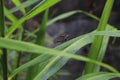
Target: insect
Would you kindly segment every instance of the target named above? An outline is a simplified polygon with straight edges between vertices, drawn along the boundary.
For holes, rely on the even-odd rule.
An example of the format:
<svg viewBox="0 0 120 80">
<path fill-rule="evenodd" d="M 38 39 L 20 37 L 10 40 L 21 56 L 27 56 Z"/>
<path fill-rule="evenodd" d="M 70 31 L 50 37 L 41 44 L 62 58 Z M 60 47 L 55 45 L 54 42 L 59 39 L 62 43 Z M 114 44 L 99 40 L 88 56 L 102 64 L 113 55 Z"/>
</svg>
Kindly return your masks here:
<svg viewBox="0 0 120 80">
<path fill-rule="evenodd" d="M 66 34 L 64 35 L 59 36 L 62 38 L 58 40 L 56 41 L 58 42 L 64 42 L 68 40 L 70 36 L 71 35 Z"/>
</svg>

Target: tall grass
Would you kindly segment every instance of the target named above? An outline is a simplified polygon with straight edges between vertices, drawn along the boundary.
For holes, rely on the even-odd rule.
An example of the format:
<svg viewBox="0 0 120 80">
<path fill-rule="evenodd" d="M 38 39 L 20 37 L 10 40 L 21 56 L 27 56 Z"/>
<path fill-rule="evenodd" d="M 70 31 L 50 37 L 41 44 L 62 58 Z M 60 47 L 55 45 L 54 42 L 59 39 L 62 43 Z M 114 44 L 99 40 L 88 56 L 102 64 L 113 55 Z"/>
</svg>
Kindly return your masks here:
<svg viewBox="0 0 120 80">
<path fill-rule="evenodd" d="M 3 7 L 4 5 L 4 1 L 2 0 L 0 0 L 0 37 L 4 37 L 5 35 L 5 22 L 4 11 Z M 5 48 L 2 48 L 0 49 L 2 53 L 1 60 L 2 65 L 3 77 L 4 80 L 7 80 L 7 74 L 8 76 L 7 67 L 7 52 Z"/>
<path fill-rule="evenodd" d="M 0 62 L 2 66 L 0 70 L 1 71 L 2 68 L 3 72 L 3 73 L 0 72 L 0 79 L 3 80 L 21 80 L 19 79 L 21 76 L 17 78 L 16 75 L 18 75 L 21 71 L 26 70 L 23 74 L 27 74 L 27 76 L 24 76 L 24 80 L 47 80 L 63 67 L 70 59 L 74 59 L 86 62 L 86 65 L 84 70 L 84 74 L 78 78 L 75 79 L 78 80 L 100 80 L 98 79 L 104 80 L 108 80 L 115 77 L 120 77 L 120 74 L 118 70 L 107 64 L 102 62 L 106 49 L 108 42 L 110 36 L 115 37 L 120 37 L 120 31 L 118 30 L 114 27 L 108 24 L 107 23 L 114 1 L 115 0 L 107 0 L 103 13 L 100 19 L 93 15 L 89 13 L 79 10 L 68 12 L 60 15 L 48 21 L 48 13 L 49 13 L 48 9 L 52 6 L 60 1 L 61 0 L 43 0 L 40 2 L 37 0 L 29 0 L 23 3 L 22 3 L 18 0 L 12 0 L 16 7 L 13 8 L 9 10 L 4 6 L 4 4 L 3 0 L 0 0 L 0 47 L 1 49 L 0 54 L 3 54 L 0 58 Z M 80 36 L 66 42 L 56 47 L 51 49 L 44 46 L 45 42 L 45 34 L 47 26 L 52 24 L 59 20 L 61 20 L 69 17 L 77 13 L 82 13 L 95 19 L 99 21 L 99 24 L 97 29 L 89 33 Z M 23 34 L 24 26 L 25 21 L 30 19 L 39 14 L 44 11 L 45 11 L 42 21 L 41 26 L 36 30 L 30 33 L 33 35 L 37 36 L 34 43 L 22 41 L 20 41 L 24 39 L 20 39 L 16 38 L 17 37 L 24 37 L 21 35 L 17 35 L 19 34 Z M 13 61 L 14 64 L 18 64 L 20 63 L 16 61 L 19 58 L 14 56 L 20 54 L 22 53 L 16 51 L 26 52 L 32 55 L 29 61 L 24 64 L 22 64 L 18 67 L 11 65 L 8 62 L 8 70 L 7 67 L 7 53 L 8 55 L 12 54 L 12 51 L 15 51 L 15 54 L 11 57 L 15 57 L 15 61 Z M 92 44 L 91 49 L 90 49 L 88 57 L 83 56 L 75 54 L 77 51 L 86 45 L 90 44 L 91 42 Z M 17 11 L 21 11 L 21 12 L 24 16 L 19 19 L 16 18 L 13 13 Z M 27 7 L 37 2 L 39 2 L 36 6 L 29 11 L 27 13 L 26 8 Z M 5 28 L 5 22 L 4 14 L 8 20 L 9 19 L 10 26 L 11 27 Z M 112 72 L 103 72 L 99 70 L 101 66 L 107 69 Z M 12 34 L 16 29 L 20 29 L 20 33 Z M 8 56 L 8 59 L 12 58 Z M 13 36 L 15 36 L 16 37 L 14 39 Z M 7 23 L 6 26 L 8 26 Z M 23 57 L 18 57 L 21 58 Z M 14 67 L 16 68 L 11 68 Z"/>
<path fill-rule="evenodd" d="M 108 44 L 101 45 L 103 44 L 101 43 L 105 43 L 102 41 L 104 41 L 104 36 L 96 36 L 93 43 L 92 44 L 91 48 L 88 55 L 89 58 L 97 60 L 97 57 L 98 59 L 100 54 L 103 54 L 103 57 L 105 52 L 104 50 L 103 53 L 100 52 L 102 51 L 100 51 L 103 46 Z M 111 12 L 114 1 L 115 0 L 107 0 L 105 6 L 105 7 L 102 14 L 100 21 L 97 28 L 97 31 L 102 31 L 106 30 L 106 26 Z M 87 62 L 85 69 L 84 74 L 88 74 L 89 73 L 94 72 L 95 66 L 94 64 L 88 63 Z M 105 39 L 105 40 L 109 40 L 107 39 Z M 88 66 L 90 67 L 87 67 Z"/>
</svg>

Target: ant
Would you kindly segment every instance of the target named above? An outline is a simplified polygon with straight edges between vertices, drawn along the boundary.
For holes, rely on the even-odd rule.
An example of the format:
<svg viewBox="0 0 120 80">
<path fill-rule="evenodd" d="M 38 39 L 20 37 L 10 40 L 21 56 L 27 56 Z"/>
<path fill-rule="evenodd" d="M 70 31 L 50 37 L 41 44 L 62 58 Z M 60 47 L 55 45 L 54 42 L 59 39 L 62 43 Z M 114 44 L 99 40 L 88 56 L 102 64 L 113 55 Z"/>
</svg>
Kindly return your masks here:
<svg viewBox="0 0 120 80">
<path fill-rule="evenodd" d="M 70 36 L 71 35 L 66 34 L 64 35 L 59 36 L 62 38 L 59 40 L 56 41 L 58 42 L 64 42 L 68 40 Z"/>
</svg>

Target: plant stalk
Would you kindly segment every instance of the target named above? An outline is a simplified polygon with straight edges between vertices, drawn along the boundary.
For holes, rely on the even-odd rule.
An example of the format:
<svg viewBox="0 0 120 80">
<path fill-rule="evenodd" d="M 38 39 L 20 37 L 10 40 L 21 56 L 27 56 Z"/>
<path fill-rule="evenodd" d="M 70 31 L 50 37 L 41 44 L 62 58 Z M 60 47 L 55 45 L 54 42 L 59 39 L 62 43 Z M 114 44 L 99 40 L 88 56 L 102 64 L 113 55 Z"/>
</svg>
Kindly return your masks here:
<svg viewBox="0 0 120 80">
<path fill-rule="evenodd" d="M 115 0 L 107 0 L 106 5 L 105 3 L 105 7 L 102 14 L 100 21 L 98 25 L 97 31 L 104 31 L 106 29 L 108 20 L 111 12 L 114 1 Z M 91 48 L 89 52 L 88 57 L 89 58 L 96 60 L 97 60 L 98 56 L 100 52 L 103 40 L 103 36 L 96 36 L 91 46 Z M 87 64 L 86 62 L 84 74 L 86 74 L 94 72 L 95 66 L 97 65 L 88 62 Z"/>
<path fill-rule="evenodd" d="M 5 23 L 4 10 L 4 0 L 0 0 L 0 37 L 4 37 L 5 36 L 4 32 L 5 34 Z M 1 55 L 2 60 L 2 64 L 3 76 L 3 80 L 8 80 L 7 75 L 8 71 L 7 73 L 7 51 L 4 47 L 4 49 L 1 49 L 2 53 L 2 57 Z"/>
</svg>

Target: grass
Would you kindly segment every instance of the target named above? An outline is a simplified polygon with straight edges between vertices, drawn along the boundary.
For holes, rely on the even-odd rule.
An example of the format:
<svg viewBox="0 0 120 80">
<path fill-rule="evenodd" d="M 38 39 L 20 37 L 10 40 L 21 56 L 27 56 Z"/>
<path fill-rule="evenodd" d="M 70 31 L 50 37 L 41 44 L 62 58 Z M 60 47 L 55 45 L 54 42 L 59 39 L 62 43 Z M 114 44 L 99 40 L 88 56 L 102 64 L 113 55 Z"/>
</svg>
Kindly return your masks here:
<svg viewBox="0 0 120 80">
<path fill-rule="evenodd" d="M 119 77 L 120 77 L 120 74 L 118 70 L 117 70 L 113 67 L 107 64 L 102 62 L 108 44 L 109 38 L 110 37 L 120 37 L 120 31 L 118 30 L 114 27 L 108 24 L 107 24 L 110 14 L 111 10 L 113 6 L 114 0 L 107 0 L 102 15 L 100 19 L 97 17 L 89 13 L 79 10 L 77 10 L 65 13 L 58 16 L 48 21 L 49 13 L 49 8 L 56 4 L 57 3 L 61 1 L 59 0 L 43 0 L 40 2 L 37 0 L 29 0 L 22 3 L 18 0 L 12 0 L 12 1 L 15 5 L 15 7 L 9 10 L 4 6 L 4 1 L 0 0 L 0 64 L 1 62 L 0 69 L 0 80 L 22 80 L 16 77 L 16 75 L 20 74 L 23 70 L 27 70 L 22 74 L 26 74 L 28 76 L 24 76 L 24 80 L 45 80 L 49 79 L 58 71 L 71 59 L 75 59 L 77 60 L 86 62 L 86 65 L 84 70 L 83 75 L 78 78 L 75 79 L 78 80 L 104 80 L 108 80 L 112 78 Z M 77 13 L 81 13 L 93 18 L 94 19 L 99 21 L 99 25 L 98 25 L 97 29 L 91 32 L 80 36 L 66 42 L 54 48 L 46 48 L 45 45 L 45 34 L 47 26 L 52 24 L 56 22 L 57 21 L 67 18 Z M 41 12 L 45 11 L 41 24 L 41 26 L 36 30 L 30 33 L 28 33 L 27 38 L 28 39 L 32 36 L 36 36 L 36 38 L 34 38 L 35 42 L 35 43 L 30 40 L 28 40 L 32 42 L 28 42 L 24 41 L 24 32 L 22 31 L 25 31 L 24 26 L 25 22 L 30 19 L 41 13 Z M 87 45 L 89 44 L 92 43 L 91 49 L 89 51 L 88 57 L 83 56 L 75 54 L 78 50 Z M 24 59 L 21 57 L 15 57 L 19 55 L 24 52 L 28 52 L 26 53 L 31 57 L 27 56 L 27 58 L 31 59 L 27 62 L 25 63 L 20 63 L 19 59 Z M 17 11 L 21 11 L 22 15 L 24 16 L 19 19 L 16 18 L 13 13 Z M 99 68 L 103 67 L 109 70 L 111 72 L 101 72 Z M 27 8 L 36 3 L 39 3 L 29 11 L 26 10 L 26 6 Z M 19 32 L 15 34 L 12 33 L 19 28 Z M 10 24 L 7 24 L 7 21 L 5 20 L 5 16 L 8 19 Z M 12 62 L 12 66 L 9 62 L 12 58 L 14 58 Z M 15 64 L 17 64 L 22 64 L 19 66 Z M 9 27 L 5 28 L 7 27 L 5 26 L 11 26 Z M 15 52 L 13 55 L 13 51 Z M 10 56 L 6 55 L 11 55 L 11 58 Z M 8 66 L 7 65 L 8 62 Z"/>
<path fill-rule="evenodd" d="M 3 77 L 4 80 L 7 80 L 7 73 L 8 75 L 7 66 L 7 50 L 5 48 L 1 48 L 3 49 L 0 49 L 2 53 L 1 58 L 2 69 Z M 0 0 L 0 20 L 1 18 L 0 23 L 0 37 L 4 37 L 5 35 L 5 22 L 4 11 L 3 7 L 4 5 L 4 1 L 2 0 Z"/>
<path fill-rule="evenodd" d="M 88 56 L 89 58 L 97 60 L 98 57 L 99 59 L 99 54 L 104 54 L 102 55 L 104 56 L 105 51 L 103 51 L 103 53 L 100 52 L 102 51 L 100 51 L 103 46 L 108 44 L 104 44 L 102 47 L 102 43 L 105 43 L 102 41 L 104 41 L 104 36 L 96 36 L 93 43 L 92 42 L 91 48 L 88 54 Z M 109 1 L 111 0 L 107 0 L 106 4 L 104 9 L 99 23 L 97 29 L 97 31 L 105 31 L 106 30 L 106 26 L 111 12 L 114 1 L 114 0 Z M 87 63 L 85 67 L 85 69 L 84 74 L 88 74 L 89 73 L 94 72 L 95 67 L 94 66 L 96 65 L 89 63 Z M 105 40 L 106 41 L 107 40 L 108 42 L 108 39 Z M 88 66 L 90 67 L 87 67 Z"/>
</svg>

